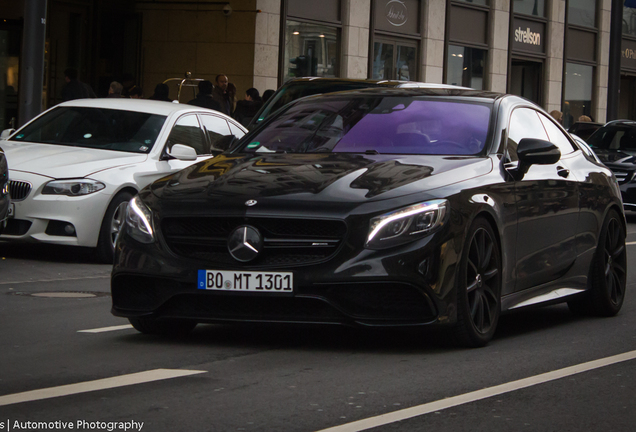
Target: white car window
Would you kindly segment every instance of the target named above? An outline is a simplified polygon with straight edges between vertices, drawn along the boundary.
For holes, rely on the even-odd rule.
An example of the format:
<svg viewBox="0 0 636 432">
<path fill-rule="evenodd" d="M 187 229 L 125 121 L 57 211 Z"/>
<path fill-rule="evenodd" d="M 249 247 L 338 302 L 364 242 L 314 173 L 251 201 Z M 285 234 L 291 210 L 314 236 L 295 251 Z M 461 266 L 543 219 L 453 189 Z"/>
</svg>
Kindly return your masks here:
<svg viewBox="0 0 636 432">
<path fill-rule="evenodd" d="M 222 137 L 226 136 L 231 134 L 229 126 L 227 121 L 223 118 L 212 115 L 200 115 L 201 122 L 207 135 L 211 146 L 211 150 L 217 149 L 216 144 Z"/>
<path fill-rule="evenodd" d="M 195 114 L 191 114 L 182 117 L 178 119 L 173 128 L 168 139 L 167 148 L 169 150 L 176 144 L 181 144 L 193 147 L 198 155 L 210 154 L 203 132 Z"/>
</svg>

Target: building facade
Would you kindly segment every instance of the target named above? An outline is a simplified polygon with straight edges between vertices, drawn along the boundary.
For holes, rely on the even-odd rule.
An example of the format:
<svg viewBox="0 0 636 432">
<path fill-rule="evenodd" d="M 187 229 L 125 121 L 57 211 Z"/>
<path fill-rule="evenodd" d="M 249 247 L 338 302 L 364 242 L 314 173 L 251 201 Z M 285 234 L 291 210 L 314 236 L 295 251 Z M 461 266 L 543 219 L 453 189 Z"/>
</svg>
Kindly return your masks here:
<svg viewBox="0 0 636 432">
<path fill-rule="evenodd" d="M 454 84 L 492 91 L 514 93 L 534 101 L 548 110 L 562 110 L 566 127 L 584 114 L 602 123 L 607 116 L 611 0 L 238 0 L 220 1 L 140 0 L 132 1 L 80 0 L 48 0 L 43 107 L 58 104 L 66 67 L 78 68 L 82 80 L 92 85 L 98 94 L 104 96 L 110 82 L 132 76 L 148 98 L 156 84 L 191 73 L 193 77 L 212 80 L 223 72 L 237 87 L 239 100 L 248 88 L 274 89 L 290 78 L 301 76 L 396 79 Z M 24 0 L 17 0 L 0 15 L 0 68 L 4 78 L 0 84 L 0 120 L 6 128 L 15 114 L 12 105 L 15 92 L 23 90 L 17 81 L 20 64 L 20 37 Z M 619 116 L 636 120 L 636 0 L 624 0 Z"/>
</svg>

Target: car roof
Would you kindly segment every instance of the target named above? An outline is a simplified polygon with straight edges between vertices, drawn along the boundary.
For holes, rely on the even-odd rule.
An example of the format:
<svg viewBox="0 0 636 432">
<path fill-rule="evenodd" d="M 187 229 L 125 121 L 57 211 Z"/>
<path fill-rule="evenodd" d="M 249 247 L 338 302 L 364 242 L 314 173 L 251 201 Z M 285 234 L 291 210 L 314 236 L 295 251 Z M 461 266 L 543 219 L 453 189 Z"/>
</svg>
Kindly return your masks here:
<svg viewBox="0 0 636 432">
<path fill-rule="evenodd" d="M 467 87 L 443 84 L 418 82 L 414 81 L 394 80 L 362 79 L 338 78 L 310 77 L 304 77 L 300 78 L 295 78 L 288 81 L 283 86 L 296 85 L 300 85 L 305 83 L 314 82 L 337 83 L 356 83 L 382 87 L 418 88 L 447 88 L 470 89 Z"/>
<path fill-rule="evenodd" d="M 181 103 L 160 101 L 139 99 L 117 98 L 99 98 L 95 99 L 78 99 L 62 103 L 56 106 L 63 107 L 69 106 L 114 109 L 129 111 L 143 112 L 147 113 L 167 116 L 173 113 L 180 112 L 208 112 L 229 118 L 225 114 L 209 109 Z"/>
<path fill-rule="evenodd" d="M 636 127 L 636 121 L 632 120 L 624 119 L 619 119 L 621 120 L 616 120 L 610 121 L 603 126 L 610 126 L 614 125 L 621 126 L 627 126 Z"/>
<path fill-rule="evenodd" d="M 462 98 L 479 99 L 483 102 L 492 102 L 499 98 L 509 96 L 501 93 L 480 90 L 476 90 L 462 87 L 436 84 L 438 85 L 391 88 L 379 88 L 375 87 L 322 94 L 308 96 L 307 99 L 312 98 L 335 98 L 340 97 L 346 94 L 347 97 L 362 96 L 405 96 L 409 97 L 420 96 L 426 96 L 449 97 Z"/>
</svg>

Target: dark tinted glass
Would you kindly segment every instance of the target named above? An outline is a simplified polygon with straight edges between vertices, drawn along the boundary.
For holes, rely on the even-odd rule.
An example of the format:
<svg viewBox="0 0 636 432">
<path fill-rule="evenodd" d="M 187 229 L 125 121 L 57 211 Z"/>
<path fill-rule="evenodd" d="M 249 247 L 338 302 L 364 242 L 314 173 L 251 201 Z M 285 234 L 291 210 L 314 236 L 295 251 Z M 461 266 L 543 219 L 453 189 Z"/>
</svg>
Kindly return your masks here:
<svg viewBox="0 0 636 432">
<path fill-rule="evenodd" d="M 623 13 L 622 30 L 623 34 L 630 35 L 636 37 L 636 1 L 632 0 L 626 0 L 623 9 Z"/>
<path fill-rule="evenodd" d="M 596 27 L 596 12 L 597 4 L 596 0 L 569 0 L 568 5 L 569 6 L 568 13 L 568 23 L 588 27 Z"/>
<path fill-rule="evenodd" d="M 588 140 L 588 144 L 594 149 L 613 150 L 619 150 L 626 153 L 632 154 L 636 154 L 636 125 L 632 126 L 622 125 L 609 125 L 601 128 L 592 135 Z"/>
<path fill-rule="evenodd" d="M 447 66 L 445 83 L 454 85 L 458 85 L 468 87 L 475 89 L 484 89 L 484 70 L 486 59 L 487 51 L 485 50 L 454 45 L 449 45 L 448 49 Z"/>
<path fill-rule="evenodd" d="M 471 103 L 400 97 L 347 97 L 304 101 L 294 105 L 279 115 L 265 128 L 244 144 L 243 151 L 260 153 L 277 152 L 298 153 L 331 152 L 396 154 L 449 155 L 471 155 L 481 153 L 487 140 L 490 117 L 490 106 Z"/>
<path fill-rule="evenodd" d="M 148 153 L 152 148 L 165 121 L 165 116 L 136 112 L 109 109 L 78 107 L 60 107 L 45 114 L 27 126 L 14 136 L 11 140 L 63 145 L 140 153 Z"/>
<path fill-rule="evenodd" d="M 512 5 L 513 3 L 514 12 L 529 15 L 544 17 L 545 15 L 545 0 L 513 0 Z"/>
</svg>

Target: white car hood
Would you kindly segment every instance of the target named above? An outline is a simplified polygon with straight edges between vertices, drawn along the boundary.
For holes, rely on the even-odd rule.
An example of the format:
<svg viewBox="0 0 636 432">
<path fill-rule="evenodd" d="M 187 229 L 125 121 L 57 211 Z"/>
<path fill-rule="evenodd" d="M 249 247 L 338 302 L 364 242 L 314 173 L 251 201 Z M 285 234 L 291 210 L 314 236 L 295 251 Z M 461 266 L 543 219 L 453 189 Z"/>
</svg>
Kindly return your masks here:
<svg viewBox="0 0 636 432">
<path fill-rule="evenodd" d="M 142 154 L 68 146 L 20 142 L 2 141 L 2 148 L 4 149 L 10 171 L 17 171 L 28 172 L 54 178 L 82 178 L 97 172 L 125 165 L 141 163 L 148 159 L 148 154 Z"/>
</svg>

